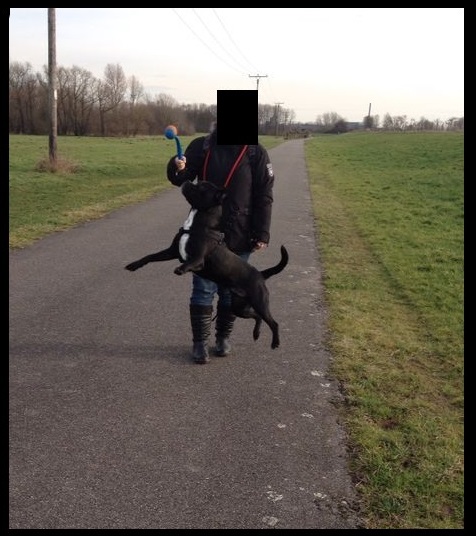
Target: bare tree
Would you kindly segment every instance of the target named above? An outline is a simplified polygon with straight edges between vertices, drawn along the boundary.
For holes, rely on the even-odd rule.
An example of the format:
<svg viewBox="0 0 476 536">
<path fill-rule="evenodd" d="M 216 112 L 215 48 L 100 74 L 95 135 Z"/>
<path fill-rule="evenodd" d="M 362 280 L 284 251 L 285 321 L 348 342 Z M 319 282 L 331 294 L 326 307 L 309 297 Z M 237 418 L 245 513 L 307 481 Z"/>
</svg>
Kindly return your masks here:
<svg viewBox="0 0 476 536">
<path fill-rule="evenodd" d="M 448 130 L 464 130 L 464 117 L 459 118 L 455 117 L 451 117 L 446 121 L 446 125 Z"/>
<path fill-rule="evenodd" d="M 386 113 L 384 116 L 383 123 L 382 125 L 385 130 L 393 130 L 394 128 L 394 124 L 393 119 L 389 113 Z"/>
<path fill-rule="evenodd" d="M 106 136 L 106 114 L 110 113 L 115 110 L 124 99 L 127 89 L 127 82 L 126 77 L 122 68 L 119 64 L 108 64 L 105 69 L 104 76 L 104 80 L 97 85 L 97 98 L 99 106 L 100 124 L 101 135 Z"/>
<path fill-rule="evenodd" d="M 151 113 L 149 119 L 153 121 L 153 129 L 154 133 L 164 132 L 165 127 L 170 124 L 175 124 L 181 133 L 184 133 L 186 129 L 186 117 L 178 102 L 171 96 L 162 92 L 161 94 L 157 95 L 153 101 L 149 101 L 149 109 Z"/>
<path fill-rule="evenodd" d="M 394 129 L 402 131 L 406 130 L 407 124 L 407 116 L 405 115 L 401 115 L 399 116 L 395 116 L 393 119 Z"/>
<path fill-rule="evenodd" d="M 129 90 L 129 101 L 133 106 L 137 104 L 144 96 L 144 87 L 135 76 L 131 76 L 129 80 L 128 86 Z"/>
<path fill-rule="evenodd" d="M 9 124 L 11 132 L 26 134 L 30 134 L 35 133 L 35 111 L 38 107 L 38 93 L 37 78 L 32 69 L 32 65 L 28 63 L 11 62 L 9 66 Z"/>
<path fill-rule="evenodd" d="M 85 135 L 89 132 L 91 117 L 94 111 L 94 106 L 97 101 L 97 94 L 96 87 L 99 81 L 93 77 L 91 72 L 74 65 L 71 69 L 59 67 L 58 72 L 58 85 L 59 89 L 58 110 L 58 130 L 61 135 L 72 134 L 78 136 Z"/>
<path fill-rule="evenodd" d="M 345 132 L 347 129 L 346 125 L 346 121 L 340 115 L 335 112 L 328 112 L 321 115 L 317 116 L 316 120 L 316 124 L 319 131 L 328 133 L 339 132 Z"/>
<path fill-rule="evenodd" d="M 288 126 L 292 124 L 293 123 L 295 119 L 295 115 L 296 115 L 294 110 L 284 108 L 283 110 L 282 108 L 282 117 L 284 128 L 284 132 L 286 132 L 288 128 Z"/>
<path fill-rule="evenodd" d="M 139 133 L 141 123 L 145 120 L 145 107 L 139 105 L 144 96 L 144 87 L 135 76 L 131 76 L 128 83 L 129 95 L 127 118 L 125 127 L 125 131 L 127 135 L 131 134 L 135 136 Z"/>
<path fill-rule="evenodd" d="M 258 124 L 259 132 L 263 134 L 274 134 L 275 130 L 275 106 L 267 104 L 258 104 Z M 239 116 L 237 116 L 237 120 L 239 120 Z"/>
<path fill-rule="evenodd" d="M 153 98 L 145 94 L 142 85 L 134 75 L 127 80 L 120 65 L 110 65 L 106 67 L 104 80 L 96 79 L 90 72 L 77 66 L 70 68 L 61 67 L 57 69 L 58 98 L 57 102 L 58 132 L 64 135 L 102 135 L 113 134 L 123 136 L 143 134 L 148 135 L 162 134 L 167 124 L 176 124 L 184 136 L 209 131 L 211 123 L 217 116 L 216 105 L 196 104 L 180 104 L 170 95 L 162 93 Z M 9 62 L 9 133 L 48 134 L 49 112 L 48 104 L 49 90 L 49 77 L 48 66 L 44 65 L 42 73 L 34 73 L 30 63 Z M 282 126 L 284 134 L 302 137 L 312 131 L 333 133 L 347 131 L 348 122 L 335 112 L 329 112 L 316 117 L 316 127 L 307 130 L 306 125 L 295 122 L 295 111 L 278 106 L 258 103 L 258 134 L 274 135 L 278 124 L 280 134 Z M 406 116 L 391 116 L 387 112 L 381 124 L 384 130 L 464 130 L 464 117 L 452 117 L 445 121 L 431 121 L 425 118 L 407 120 Z M 380 128 L 378 115 L 371 116 L 372 128 Z M 238 110 L 236 120 L 238 126 L 240 119 Z"/>
<path fill-rule="evenodd" d="M 202 103 L 198 104 L 193 104 L 181 105 L 184 111 L 188 122 L 187 126 L 189 134 L 192 135 L 198 132 L 207 132 L 209 131 L 213 121 L 215 121 L 217 117 L 217 112 L 216 105 L 209 105 Z"/>
</svg>

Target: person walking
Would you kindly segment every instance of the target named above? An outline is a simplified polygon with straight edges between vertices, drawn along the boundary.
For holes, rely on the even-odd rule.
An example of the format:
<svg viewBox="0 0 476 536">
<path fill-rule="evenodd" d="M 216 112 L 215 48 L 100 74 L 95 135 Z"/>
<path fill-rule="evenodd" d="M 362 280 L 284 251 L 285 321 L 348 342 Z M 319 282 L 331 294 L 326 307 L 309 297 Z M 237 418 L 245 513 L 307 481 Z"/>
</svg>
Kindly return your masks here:
<svg viewBox="0 0 476 536">
<path fill-rule="evenodd" d="M 262 145 L 224 145 L 217 142 L 217 125 L 215 121 L 209 134 L 195 139 L 187 146 L 181 159 L 174 155 L 167 164 L 167 177 L 172 184 L 180 186 L 186 181 L 209 181 L 220 187 L 226 188 L 227 192 L 223 207 L 222 230 L 227 247 L 248 262 L 250 255 L 267 247 L 270 240 L 270 229 L 273 199 L 274 173 L 268 153 Z M 209 350 L 214 301 L 217 296 L 214 355 L 224 357 L 231 353 L 230 338 L 236 316 L 231 313 L 231 291 L 193 273 L 192 278 L 192 288 L 189 306 L 193 345 L 192 358 L 195 363 L 202 364 L 208 363 L 210 359 Z"/>
</svg>

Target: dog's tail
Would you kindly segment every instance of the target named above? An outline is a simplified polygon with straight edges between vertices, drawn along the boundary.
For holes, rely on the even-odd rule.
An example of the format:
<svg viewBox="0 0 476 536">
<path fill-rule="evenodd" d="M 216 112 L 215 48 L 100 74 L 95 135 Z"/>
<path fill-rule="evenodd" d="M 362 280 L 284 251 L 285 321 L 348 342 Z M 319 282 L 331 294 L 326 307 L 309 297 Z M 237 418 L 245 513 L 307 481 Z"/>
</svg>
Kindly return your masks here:
<svg viewBox="0 0 476 536">
<path fill-rule="evenodd" d="M 261 271 L 262 276 L 263 275 L 264 279 L 268 279 L 268 278 L 281 272 L 285 268 L 288 263 L 289 257 L 288 253 L 285 247 L 282 244 L 281 249 L 281 259 L 277 265 Z"/>
</svg>

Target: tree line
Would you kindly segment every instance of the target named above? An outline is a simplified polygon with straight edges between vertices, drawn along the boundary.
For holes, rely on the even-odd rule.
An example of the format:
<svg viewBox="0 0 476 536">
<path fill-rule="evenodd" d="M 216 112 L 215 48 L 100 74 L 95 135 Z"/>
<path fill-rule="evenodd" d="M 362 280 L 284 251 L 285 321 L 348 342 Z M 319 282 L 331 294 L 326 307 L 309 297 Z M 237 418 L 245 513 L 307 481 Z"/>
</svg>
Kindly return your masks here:
<svg viewBox="0 0 476 536">
<path fill-rule="evenodd" d="M 182 135 L 193 135 L 198 132 L 207 132 L 216 116 L 216 105 L 178 103 L 172 96 L 163 93 L 153 96 L 146 93 L 142 84 L 134 75 L 127 78 L 120 64 L 108 64 L 105 68 L 103 78 L 98 79 L 88 70 L 75 66 L 70 68 L 59 66 L 57 70 L 57 135 L 92 136 L 117 136 L 124 137 L 144 135 L 162 135 L 166 126 L 170 124 L 177 125 Z M 9 133 L 17 134 L 49 135 L 48 71 L 45 65 L 42 72 L 35 72 L 29 62 L 9 62 Z M 345 132 L 351 129 L 351 124 L 334 112 L 318 116 L 315 123 L 303 125 L 295 122 L 295 112 L 278 105 L 258 104 L 258 134 L 263 135 L 282 135 L 298 131 Z M 366 128 L 439 130 L 464 128 L 464 118 L 452 118 L 446 122 L 438 121 L 434 122 L 424 119 L 407 121 L 406 116 L 392 117 L 386 114 L 381 125 L 378 116 L 365 116 L 360 126 Z"/>
</svg>

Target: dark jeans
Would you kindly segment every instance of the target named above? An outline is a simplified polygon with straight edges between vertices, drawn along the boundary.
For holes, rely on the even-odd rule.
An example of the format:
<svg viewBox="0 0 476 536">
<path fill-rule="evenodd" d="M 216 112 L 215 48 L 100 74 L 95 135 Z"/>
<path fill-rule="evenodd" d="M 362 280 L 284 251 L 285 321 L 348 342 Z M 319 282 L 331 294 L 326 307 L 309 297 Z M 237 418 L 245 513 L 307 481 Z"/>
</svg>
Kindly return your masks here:
<svg viewBox="0 0 476 536">
<path fill-rule="evenodd" d="M 228 288 L 222 287 L 211 281 L 203 278 L 193 273 L 192 276 L 192 292 L 190 300 L 190 305 L 213 305 L 214 298 L 217 293 L 218 297 L 218 307 L 230 307 L 231 303 L 231 294 Z M 247 252 L 238 255 L 247 262 L 252 252 Z"/>
</svg>

